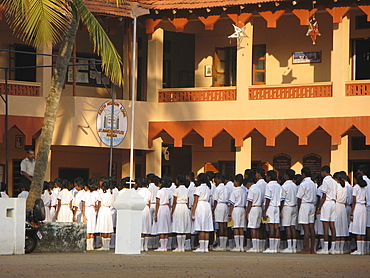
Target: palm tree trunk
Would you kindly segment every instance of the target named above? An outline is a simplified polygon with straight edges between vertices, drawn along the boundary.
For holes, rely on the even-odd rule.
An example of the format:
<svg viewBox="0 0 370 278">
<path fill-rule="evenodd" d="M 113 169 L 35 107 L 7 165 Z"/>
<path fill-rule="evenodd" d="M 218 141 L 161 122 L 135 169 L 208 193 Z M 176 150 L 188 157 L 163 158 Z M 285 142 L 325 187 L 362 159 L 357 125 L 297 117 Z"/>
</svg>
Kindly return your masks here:
<svg viewBox="0 0 370 278">
<path fill-rule="evenodd" d="M 76 35 L 80 19 L 80 18 L 76 10 L 73 10 L 73 17 L 70 25 L 60 47 L 54 70 L 49 93 L 46 104 L 44 117 L 44 121 L 39 141 L 39 149 L 36 158 L 36 162 L 33 180 L 31 184 L 30 190 L 26 205 L 27 209 L 33 209 L 34 203 L 37 198 L 40 198 L 43 190 L 43 184 L 48 163 L 48 158 L 51 146 L 55 124 L 60 101 L 62 90 L 65 82 L 67 70 L 70 59 L 72 53 L 73 45 Z"/>
</svg>

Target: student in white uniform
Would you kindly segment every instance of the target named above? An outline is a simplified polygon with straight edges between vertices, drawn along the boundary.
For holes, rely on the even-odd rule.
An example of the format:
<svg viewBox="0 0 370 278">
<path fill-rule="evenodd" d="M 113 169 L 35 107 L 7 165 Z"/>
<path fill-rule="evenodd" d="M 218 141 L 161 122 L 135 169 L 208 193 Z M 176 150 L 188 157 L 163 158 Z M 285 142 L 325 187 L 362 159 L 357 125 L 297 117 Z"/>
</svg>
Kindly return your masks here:
<svg viewBox="0 0 370 278">
<path fill-rule="evenodd" d="M 351 223 L 350 222 L 349 232 L 356 235 L 357 245 L 357 250 L 351 253 L 353 255 L 364 255 L 364 248 L 365 242 L 367 214 L 366 209 L 366 193 L 368 186 L 366 182 L 363 178 L 363 174 L 357 171 L 354 175 L 354 183 L 355 185 L 353 189 L 353 200 L 351 213 L 350 217 Z"/>
<path fill-rule="evenodd" d="M 113 233 L 113 224 L 111 212 L 111 207 L 113 204 L 113 197 L 110 191 L 108 182 L 103 182 L 101 185 L 101 190 L 99 196 L 98 203 L 101 203 L 98 206 L 98 214 L 96 222 L 95 233 L 101 233 L 102 242 L 103 246 L 97 250 L 100 251 L 109 251 L 110 247 L 111 234 Z"/>
<path fill-rule="evenodd" d="M 188 189 L 189 191 L 189 204 L 188 202 L 189 213 L 191 216 L 191 211 L 193 206 L 194 200 L 195 184 L 195 180 L 194 173 L 192 172 L 187 172 L 185 176 L 188 181 L 190 182 L 189 185 Z M 188 251 L 192 250 L 192 249 L 194 246 L 194 242 L 197 235 L 194 229 L 194 221 L 191 221 L 191 230 L 190 234 L 187 235 L 185 242 L 185 250 Z"/>
<path fill-rule="evenodd" d="M 261 192 L 263 201 L 262 202 L 262 211 L 264 210 L 265 200 L 265 192 L 267 183 L 266 182 L 266 173 L 265 169 L 261 168 L 257 168 L 259 169 L 256 169 L 256 180 L 257 180 L 256 184 L 259 189 Z M 261 223 L 260 225 L 259 232 L 259 245 L 260 243 L 259 250 L 261 251 L 265 250 L 266 236 L 266 228 L 267 228 L 265 224 Z"/>
<path fill-rule="evenodd" d="M 51 181 L 50 180 L 49 185 L 51 192 L 50 212 L 51 223 L 52 222 L 56 222 L 56 212 L 58 204 L 58 200 L 57 198 L 59 193 L 61 189 L 58 184 L 53 181 Z"/>
<path fill-rule="evenodd" d="M 45 211 L 45 222 L 51 222 L 50 213 L 51 194 L 49 187 L 49 182 L 45 181 L 44 180 L 43 189 L 44 190 L 42 195 L 41 198 L 43 200 Z"/>
<path fill-rule="evenodd" d="M 29 194 L 30 193 L 26 190 L 26 186 L 21 182 L 19 183 L 18 184 L 18 188 L 19 188 L 21 192 L 18 194 L 18 198 L 23 198 L 27 199 Z"/>
<path fill-rule="evenodd" d="M 72 206 L 73 197 L 72 193 L 68 190 L 68 181 L 57 178 L 55 182 L 61 189 L 61 190 L 58 194 L 57 201 L 58 199 L 58 204 L 56 214 L 56 221 L 59 222 L 71 222 L 73 221 L 73 217 Z"/>
<path fill-rule="evenodd" d="M 79 178 L 74 180 L 74 188 L 76 191 L 77 192 L 74 197 L 73 202 L 73 221 L 76 222 L 83 222 L 82 215 L 82 199 L 85 192 L 84 190 L 85 184 L 82 178 Z"/>
<path fill-rule="evenodd" d="M 172 220 L 172 232 L 176 234 L 178 247 L 172 252 L 185 252 L 185 246 L 186 234 L 189 234 L 191 229 L 191 216 L 188 209 L 189 192 L 186 186 L 188 186 L 189 182 L 184 175 L 178 175 L 176 178 L 176 183 L 177 187 L 173 194 L 173 203 L 171 216 Z"/>
<path fill-rule="evenodd" d="M 246 226 L 246 213 L 245 209 L 247 200 L 247 192 L 241 187 L 243 183 L 243 177 L 241 174 L 237 174 L 234 179 L 234 184 L 235 188 L 231 194 L 229 202 L 230 202 L 229 222 L 233 219 L 234 223 L 233 227 L 234 237 L 236 247 L 229 251 L 236 252 L 244 252 L 244 230 Z"/>
<path fill-rule="evenodd" d="M 6 183 L 2 182 L 0 182 L 0 198 L 9 198 L 9 197 L 6 192 Z"/>
<path fill-rule="evenodd" d="M 229 197 L 228 190 L 225 185 L 225 176 L 219 173 L 215 173 L 215 178 L 216 188 L 213 196 L 214 202 L 213 213 L 215 222 L 218 224 L 219 230 L 219 246 L 213 249 L 213 251 L 226 251 L 227 239 L 227 234 L 228 212 L 228 206 L 227 204 L 229 200 L 228 195 Z"/>
<path fill-rule="evenodd" d="M 280 242 L 280 228 L 279 230 L 280 216 L 281 188 L 280 184 L 277 181 L 277 172 L 273 170 L 269 170 L 267 173 L 267 180 L 268 182 L 266 186 L 265 195 L 265 207 L 262 216 L 265 221 L 269 220 L 268 224 L 269 228 L 269 248 L 264 251 L 264 253 L 277 253 L 279 248 Z"/>
<path fill-rule="evenodd" d="M 157 193 L 156 198 L 156 208 L 154 218 L 154 223 L 152 229 L 152 234 L 159 235 L 160 239 L 160 246 L 157 250 L 156 248 L 155 251 L 160 252 L 167 252 L 168 237 L 171 232 L 171 214 L 170 210 L 171 198 L 171 193 L 169 189 L 172 184 L 172 179 L 169 177 L 165 177 L 160 180 L 160 189 Z"/>
<path fill-rule="evenodd" d="M 143 210 L 142 215 L 142 221 L 141 242 L 141 251 L 148 251 L 148 244 L 151 233 L 152 223 L 152 216 L 150 211 L 151 193 L 148 188 L 148 181 L 146 177 L 143 177 L 137 180 L 137 182 L 138 187 L 137 191 L 140 196 L 142 196 L 146 204 L 146 205 Z"/>
<path fill-rule="evenodd" d="M 214 231 L 212 215 L 211 207 L 210 203 L 211 193 L 211 186 L 205 174 L 202 173 L 198 175 L 197 182 L 199 184 L 196 188 L 194 194 L 194 204 L 192 210 L 192 220 L 194 221 L 194 225 L 195 231 L 199 232 L 199 239 L 200 247 L 192 252 L 209 252 L 208 248 L 209 242 L 209 234 Z"/>
<path fill-rule="evenodd" d="M 344 246 L 345 240 L 349 235 L 348 229 L 349 225 L 347 219 L 346 205 L 347 203 L 347 190 L 345 186 L 345 176 L 341 172 L 337 172 L 332 176 L 337 183 L 336 196 L 336 208 L 335 206 L 336 214 L 335 224 L 337 241 L 336 242 L 336 249 L 334 250 L 334 254 L 344 254 Z"/>
<path fill-rule="evenodd" d="M 97 194 L 93 194 L 94 190 L 96 190 L 96 186 L 94 180 L 90 179 L 86 184 L 84 190 L 85 188 L 85 191 L 81 201 L 82 203 L 82 214 L 83 222 L 87 222 L 87 249 L 85 250 L 94 250 L 93 241 L 94 243 L 94 236 L 96 225 L 96 219 L 97 203 L 98 199 L 97 198 Z"/>
<path fill-rule="evenodd" d="M 148 183 L 149 183 L 148 188 L 151 194 L 150 206 L 150 210 L 152 222 L 152 227 L 154 224 L 154 217 L 156 206 L 156 199 L 157 193 L 159 189 L 158 184 L 159 178 L 155 175 L 152 173 L 151 173 L 147 175 Z M 159 240 L 155 241 L 156 236 L 151 236 L 149 240 L 148 247 L 149 248 L 157 248 L 158 246 L 158 241 Z"/>
<path fill-rule="evenodd" d="M 358 172 L 360 172 L 363 176 L 362 175 L 363 179 L 367 184 L 366 191 L 366 208 L 367 212 L 366 223 L 366 236 L 365 241 L 364 254 L 369 254 L 370 252 L 370 185 L 369 170 L 367 165 L 363 164 L 358 167 Z"/>
<path fill-rule="evenodd" d="M 335 223 L 336 216 L 335 207 L 336 195 L 337 183 L 330 174 L 330 167 L 326 165 L 321 168 L 321 175 L 324 177 L 322 187 L 322 191 L 323 195 L 320 202 L 319 206 L 317 210 L 317 214 L 321 214 L 320 219 L 323 223 L 324 231 L 324 248 L 316 253 L 319 254 L 324 254 L 335 253 L 336 236 Z M 332 242 L 331 243 L 331 250 L 328 249 L 329 239 L 329 230 L 330 228 Z"/>
<path fill-rule="evenodd" d="M 316 191 L 316 187 L 315 183 L 311 180 L 311 171 L 309 167 L 305 167 L 301 169 L 302 178 L 303 179 L 299 186 L 297 194 L 298 200 L 298 223 L 303 225 L 304 233 L 304 249 L 297 253 L 306 254 L 313 254 L 315 251 L 315 233 L 314 229 L 315 213 Z"/>
<path fill-rule="evenodd" d="M 314 226 L 316 238 L 315 247 L 315 251 L 321 250 L 324 246 L 324 242 L 323 233 L 324 235 L 323 225 L 321 221 L 320 220 L 320 214 L 316 214 L 316 216 Z M 312 178 L 313 182 L 316 184 L 317 188 L 316 193 L 317 199 L 315 203 L 315 212 L 318 206 L 319 206 L 322 195 L 321 189 L 323 177 L 319 174 L 315 174 Z M 318 247 L 320 244 L 320 250 Z"/>
<path fill-rule="evenodd" d="M 296 230 L 295 226 L 297 221 L 297 215 L 298 211 L 297 206 L 297 197 L 296 197 L 298 189 L 297 185 L 292 181 L 295 175 L 295 171 L 291 169 L 287 169 L 285 173 L 285 180 L 286 180 L 282 186 L 281 211 L 282 218 L 281 221 L 283 227 L 285 228 L 287 237 L 287 244 L 288 244 L 287 248 L 281 251 L 283 253 L 296 253 Z"/>
</svg>

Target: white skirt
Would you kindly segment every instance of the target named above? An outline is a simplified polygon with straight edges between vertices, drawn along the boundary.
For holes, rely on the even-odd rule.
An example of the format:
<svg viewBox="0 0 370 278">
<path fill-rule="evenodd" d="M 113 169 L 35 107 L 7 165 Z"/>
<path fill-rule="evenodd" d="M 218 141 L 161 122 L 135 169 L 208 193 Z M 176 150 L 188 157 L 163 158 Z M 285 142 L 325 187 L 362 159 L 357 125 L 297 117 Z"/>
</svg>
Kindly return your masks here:
<svg viewBox="0 0 370 278">
<path fill-rule="evenodd" d="M 349 228 L 349 232 L 350 232 L 357 235 L 365 235 L 366 233 L 366 219 L 367 213 L 365 204 L 357 203 L 356 202 L 353 216 L 353 222 L 351 222 Z"/>
<path fill-rule="evenodd" d="M 53 205 L 50 209 L 49 215 L 50 213 L 50 222 L 56 222 L 56 207 L 54 206 Z"/>
<path fill-rule="evenodd" d="M 71 210 L 69 205 L 61 205 L 61 207 L 59 211 L 58 216 L 57 222 L 72 222 L 73 220 L 73 215 L 72 210 Z"/>
<path fill-rule="evenodd" d="M 149 207 L 146 205 L 142 212 L 142 234 L 151 234 L 152 226 L 152 215 Z"/>
<path fill-rule="evenodd" d="M 109 207 L 100 207 L 96 223 L 95 233 L 113 233 L 113 224 L 111 210 Z"/>
<path fill-rule="evenodd" d="M 51 222 L 52 220 L 50 212 L 50 208 L 49 207 L 45 207 L 45 220 L 43 221 L 47 222 Z"/>
<path fill-rule="evenodd" d="M 87 234 L 93 234 L 95 233 L 96 221 L 96 212 L 94 207 L 85 207 L 85 215 L 87 219 Z"/>
<path fill-rule="evenodd" d="M 346 206 L 345 204 L 337 203 L 336 204 L 336 209 L 335 207 L 336 213 L 335 226 L 336 232 L 336 236 L 339 237 L 348 237 L 349 235 L 348 224 L 347 217 Z"/>
<path fill-rule="evenodd" d="M 161 205 L 158 210 L 157 217 L 157 222 L 153 222 L 152 231 L 152 235 L 167 234 L 171 233 L 171 221 L 170 216 L 171 218 L 170 211 L 168 205 Z"/>
<path fill-rule="evenodd" d="M 198 201 L 197 206 L 195 211 L 194 230 L 200 232 L 210 232 L 214 231 L 211 207 L 210 203 L 205 201 Z"/>
<path fill-rule="evenodd" d="M 172 232 L 175 233 L 183 234 L 187 234 L 191 232 L 191 216 L 189 212 L 189 210 L 186 204 L 177 204 L 175 210 L 173 214 Z"/>
</svg>

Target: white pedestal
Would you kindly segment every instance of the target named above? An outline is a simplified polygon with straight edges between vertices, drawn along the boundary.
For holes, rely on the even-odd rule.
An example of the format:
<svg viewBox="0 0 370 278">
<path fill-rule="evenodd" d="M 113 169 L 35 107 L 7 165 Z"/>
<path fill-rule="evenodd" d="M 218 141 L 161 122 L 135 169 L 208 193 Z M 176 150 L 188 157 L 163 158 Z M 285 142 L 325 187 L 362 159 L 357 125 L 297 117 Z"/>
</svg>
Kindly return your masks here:
<svg viewBox="0 0 370 278">
<path fill-rule="evenodd" d="M 126 190 L 119 194 L 114 202 L 114 206 L 117 211 L 116 236 L 115 254 L 140 254 L 141 244 L 142 215 L 142 211 L 146 205 L 143 199 L 135 190 L 131 189 L 132 190 Z"/>
<path fill-rule="evenodd" d="M 25 252 L 24 248 L 25 244 L 25 221 L 26 199 L 22 198 L 0 198 L 0 234 L 1 238 L 0 251 L 0 255 L 24 254 Z"/>
</svg>

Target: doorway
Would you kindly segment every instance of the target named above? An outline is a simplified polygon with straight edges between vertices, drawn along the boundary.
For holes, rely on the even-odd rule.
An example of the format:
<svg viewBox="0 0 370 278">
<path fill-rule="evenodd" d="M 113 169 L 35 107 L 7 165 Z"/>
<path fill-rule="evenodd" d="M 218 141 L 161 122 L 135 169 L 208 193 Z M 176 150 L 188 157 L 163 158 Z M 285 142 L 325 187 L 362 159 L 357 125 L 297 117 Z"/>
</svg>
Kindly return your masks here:
<svg viewBox="0 0 370 278">
<path fill-rule="evenodd" d="M 370 65 L 370 39 L 356 39 L 355 42 L 355 80 L 357 80 L 370 79 L 370 69 L 369 71 Z"/>
</svg>

